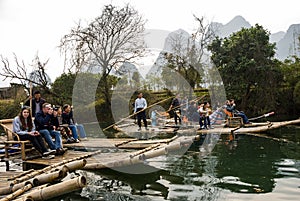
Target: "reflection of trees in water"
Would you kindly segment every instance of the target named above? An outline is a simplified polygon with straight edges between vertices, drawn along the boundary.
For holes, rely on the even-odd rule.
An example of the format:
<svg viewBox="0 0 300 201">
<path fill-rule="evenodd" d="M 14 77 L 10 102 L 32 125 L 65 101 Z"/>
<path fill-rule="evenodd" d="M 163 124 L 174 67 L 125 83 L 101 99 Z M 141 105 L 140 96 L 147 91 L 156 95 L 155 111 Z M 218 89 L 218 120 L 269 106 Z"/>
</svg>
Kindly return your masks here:
<svg viewBox="0 0 300 201">
<path fill-rule="evenodd" d="M 274 165 L 275 162 L 281 159 L 282 155 L 279 143 L 268 139 L 253 137 L 244 135 L 239 138 L 236 149 L 231 149 L 225 144 L 218 146 L 214 153 L 214 155 L 218 157 L 219 164 L 216 168 L 217 176 L 221 180 L 215 185 L 236 192 L 244 192 L 248 193 L 255 192 L 271 192 L 275 186 L 274 178 L 278 177 L 277 173 L 277 169 Z"/>
<path fill-rule="evenodd" d="M 281 149 L 282 153 L 284 153 L 286 158 L 300 160 L 300 127 L 298 126 L 290 126 L 288 127 L 280 128 L 276 133 L 272 133 L 275 137 L 280 138 L 286 139 L 289 142 L 285 143 L 282 143 Z"/>
<path fill-rule="evenodd" d="M 237 141 L 230 143 L 224 139 L 220 140 L 217 136 L 206 137 L 192 146 L 187 153 L 181 156 L 171 154 L 156 161 L 153 163 L 162 163 L 158 166 L 163 168 L 164 170 L 151 171 L 151 173 L 142 175 L 136 174 L 125 174 L 121 171 L 105 170 L 93 173 L 93 182 L 94 188 L 84 191 L 90 195 L 95 194 L 98 196 L 106 196 L 107 200 L 115 200 L 116 196 L 122 197 L 122 200 L 151 200 L 153 196 L 157 199 L 180 200 L 222 200 L 221 195 L 222 189 L 226 189 L 238 193 L 262 193 L 271 192 L 275 185 L 275 179 L 285 176 L 279 172 L 282 159 L 292 152 L 287 144 L 267 139 L 244 135 L 238 135 Z M 213 148 L 209 142 L 214 143 L 218 140 L 218 144 Z M 299 164 L 294 164 L 294 167 L 299 167 Z M 144 166 L 134 168 L 145 168 Z M 285 153 L 285 149 L 290 150 Z"/>
</svg>

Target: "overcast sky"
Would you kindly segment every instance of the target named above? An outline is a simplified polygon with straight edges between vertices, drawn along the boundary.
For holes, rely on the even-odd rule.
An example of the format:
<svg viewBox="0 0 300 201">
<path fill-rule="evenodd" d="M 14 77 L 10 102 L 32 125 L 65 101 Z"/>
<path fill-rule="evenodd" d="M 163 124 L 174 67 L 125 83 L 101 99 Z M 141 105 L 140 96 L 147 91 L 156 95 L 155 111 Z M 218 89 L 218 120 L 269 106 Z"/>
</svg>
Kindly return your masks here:
<svg viewBox="0 0 300 201">
<path fill-rule="evenodd" d="M 147 21 L 146 28 L 157 29 L 161 29 L 171 31 L 182 28 L 190 32 L 197 27 L 192 15 L 203 16 L 210 21 L 219 22 L 225 24 L 237 15 L 241 15 L 253 26 L 256 22 L 272 33 L 280 31 L 286 31 L 291 24 L 300 24 L 300 16 L 299 12 L 300 4 L 299 0 L 272 1 L 264 0 L 175 0 L 0 0 L 0 54 L 5 57 L 8 57 L 13 64 L 12 53 L 16 53 L 19 59 L 24 60 L 25 64 L 31 64 L 34 57 L 38 53 L 42 61 L 49 59 L 48 68 L 48 73 L 53 79 L 62 72 L 62 60 L 59 54 L 57 47 L 62 36 L 68 33 L 69 31 L 80 19 L 89 21 L 100 15 L 103 5 L 110 4 L 122 6 L 127 2 L 140 12 Z M 3 82 L 1 77 L 0 86 L 7 85 L 8 82 Z"/>
</svg>

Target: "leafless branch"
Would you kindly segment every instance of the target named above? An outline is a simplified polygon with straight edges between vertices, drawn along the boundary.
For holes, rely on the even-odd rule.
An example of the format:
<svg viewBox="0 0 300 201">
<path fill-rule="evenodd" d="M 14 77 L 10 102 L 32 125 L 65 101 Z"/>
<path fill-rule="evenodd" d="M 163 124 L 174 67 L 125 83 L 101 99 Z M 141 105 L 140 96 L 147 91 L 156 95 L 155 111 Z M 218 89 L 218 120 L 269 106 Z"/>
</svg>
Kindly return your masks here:
<svg viewBox="0 0 300 201">
<path fill-rule="evenodd" d="M 50 84 L 50 79 L 48 75 L 47 75 L 45 71 L 45 67 L 48 62 L 48 59 L 45 63 L 41 63 L 38 56 L 37 55 L 35 60 L 37 66 L 36 70 L 32 71 L 33 72 L 28 73 L 28 69 L 25 64 L 23 60 L 20 62 L 15 53 L 14 55 L 14 66 L 11 66 L 9 61 L 8 58 L 5 58 L 1 55 L 2 70 L 0 73 L 0 75 L 4 77 L 4 80 L 9 79 L 13 80 L 17 80 L 23 85 L 28 88 L 28 86 L 30 82 L 35 85 L 41 87 L 45 89 L 48 89 L 48 85 Z"/>
</svg>

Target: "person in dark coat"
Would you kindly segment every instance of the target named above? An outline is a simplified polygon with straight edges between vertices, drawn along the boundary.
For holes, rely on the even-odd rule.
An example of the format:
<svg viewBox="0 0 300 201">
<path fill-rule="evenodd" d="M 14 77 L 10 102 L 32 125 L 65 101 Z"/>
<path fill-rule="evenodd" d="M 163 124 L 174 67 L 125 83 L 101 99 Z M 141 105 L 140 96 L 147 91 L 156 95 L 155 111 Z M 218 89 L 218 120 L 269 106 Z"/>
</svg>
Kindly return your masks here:
<svg viewBox="0 0 300 201">
<path fill-rule="evenodd" d="M 61 155 L 65 152 L 62 147 L 62 139 L 59 131 L 56 131 L 56 126 L 53 125 L 53 109 L 49 103 L 44 103 L 42 106 L 42 110 L 37 113 L 35 118 L 34 121 L 36 128 L 37 131 L 42 135 L 49 146 L 51 150 L 56 150 L 56 155 Z M 55 139 L 55 142 L 53 142 L 52 137 L 56 138 Z"/>
<path fill-rule="evenodd" d="M 178 120 L 180 125 L 181 123 L 181 117 L 180 102 L 180 94 L 177 94 L 175 98 L 173 99 L 171 104 L 169 108 L 169 112 L 171 110 L 173 110 L 174 114 L 174 118 L 176 126 L 178 124 Z"/>
<path fill-rule="evenodd" d="M 32 112 L 32 116 L 35 117 L 36 113 L 37 113 L 42 110 L 42 106 L 46 101 L 45 99 L 41 97 L 41 95 L 40 91 L 35 91 L 34 94 L 34 98 L 30 97 L 29 98 L 26 102 L 25 104 L 26 106 L 30 106 L 30 100 L 32 100 L 32 104 L 31 106 Z"/>
</svg>

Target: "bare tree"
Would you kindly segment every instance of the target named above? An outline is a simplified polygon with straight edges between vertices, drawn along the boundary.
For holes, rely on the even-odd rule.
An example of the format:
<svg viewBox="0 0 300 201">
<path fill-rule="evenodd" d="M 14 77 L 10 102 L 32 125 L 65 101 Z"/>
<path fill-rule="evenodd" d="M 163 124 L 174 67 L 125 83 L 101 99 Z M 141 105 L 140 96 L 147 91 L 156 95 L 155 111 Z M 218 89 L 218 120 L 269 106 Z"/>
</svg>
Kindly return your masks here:
<svg viewBox="0 0 300 201">
<path fill-rule="evenodd" d="M 28 89 L 29 87 L 29 83 L 31 83 L 36 86 L 42 88 L 47 91 L 49 91 L 49 85 L 51 84 L 51 80 L 50 78 L 45 71 L 45 66 L 47 65 L 48 61 L 48 59 L 46 62 L 42 63 L 39 58 L 37 54 L 33 62 L 33 68 L 34 70 L 29 73 L 28 72 L 29 70 L 24 63 L 24 61 L 20 62 L 15 53 L 14 56 L 15 65 L 11 66 L 9 61 L 8 58 L 4 58 L 1 54 L 1 60 L 3 68 L 2 67 L 3 72 L 0 72 L 0 75 L 4 77 L 4 81 L 5 80 L 9 78 L 12 80 L 18 80 L 22 85 Z"/>
<path fill-rule="evenodd" d="M 105 85 L 103 93 L 105 94 L 107 104 L 110 105 L 110 93 L 109 95 L 110 87 L 107 78 L 110 73 L 114 68 L 117 72 L 119 66 L 123 63 L 131 60 L 137 57 L 143 56 L 145 49 L 145 44 L 143 39 L 144 33 L 144 21 L 137 11 L 132 8 L 127 4 L 122 8 L 118 8 L 112 5 L 105 5 L 101 15 L 95 19 L 85 27 L 78 23 L 77 27 L 73 28 L 70 34 L 64 36 L 61 41 L 61 51 L 65 54 L 65 58 L 70 62 L 66 63 L 70 69 L 77 72 L 83 68 L 94 67 L 98 67 Z"/>
<path fill-rule="evenodd" d="M 189 51 L 193 51 L 193 55 L 195 55 L 190 58 L 192 64 L 195 64 L 195 66 L 202 63 L 204 58 L 203 58 L 207 51 L 208 46 L 216 36 L 215 31 L 213 27 L 211 22 L 207 21 L 204 20 L 207 20 L 203 17 L 198 18 L 195 14 L 194 17 L 195 19 L 198 24 L 197 29 L 192 35 L 192 39 L 191 50 Z"/>
<path fill-rule="evenodd" d="M 204 17 L 200 18 L 194 15 L 195 20 L 198 24 L 196 30 L 191 36 L 186 33 L 182 31 L 179 32 L 169 39 L 171 53 L 166 53 L 165 56 L 168 62 L 168 67 L 172 68 L 182 75 L 185 79 L 190 85 L 193 89 L 197 84 L 201 82 L 205 74 L 204 70 L 204 66 L 206 62 L 206 58 L 210 57 L 205 57 L 207 52 L 207 47 L 210 43 L 215 37 L 214 31 L 212 28 L 211 23 L 205 21 Z"/>
</svg>

